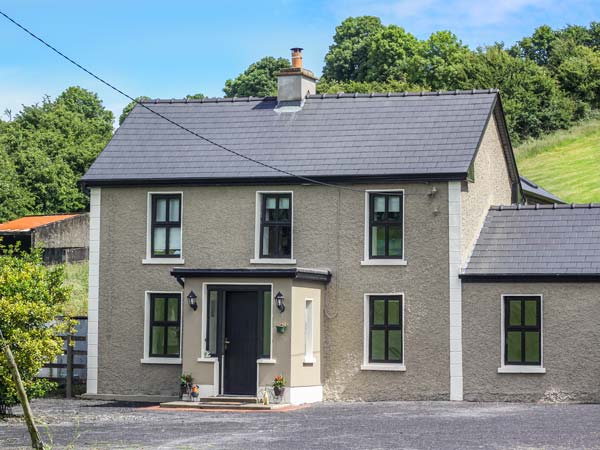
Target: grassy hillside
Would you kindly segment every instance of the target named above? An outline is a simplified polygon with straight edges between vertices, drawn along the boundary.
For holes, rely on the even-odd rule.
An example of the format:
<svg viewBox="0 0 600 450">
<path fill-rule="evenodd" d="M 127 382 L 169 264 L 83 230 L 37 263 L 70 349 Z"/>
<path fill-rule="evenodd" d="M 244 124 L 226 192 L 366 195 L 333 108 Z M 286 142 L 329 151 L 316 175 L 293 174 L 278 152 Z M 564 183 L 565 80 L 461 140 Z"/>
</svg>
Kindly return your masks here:
<svg viewBox="0 0 600 450">
<path fill-rule="evenodd" d="M 87 316 L 88 274 L 89 266 L 87 260 L 86 262 L 70 263 L 65 264 L 65 284 L 72 287 L 71 299 L 67 308 L 67 314 L 71 316 Z"/>
<path fill-rule="evenodd" d="M 537 140 L 528 142 L 516 149 L 516 156 L 520 174 L 530 179 L 567 202 L 581 203 L 600 202 L 600 119 L 595 119 L 576 126 L 566 131 L 560 131 Z"/>
</svg>

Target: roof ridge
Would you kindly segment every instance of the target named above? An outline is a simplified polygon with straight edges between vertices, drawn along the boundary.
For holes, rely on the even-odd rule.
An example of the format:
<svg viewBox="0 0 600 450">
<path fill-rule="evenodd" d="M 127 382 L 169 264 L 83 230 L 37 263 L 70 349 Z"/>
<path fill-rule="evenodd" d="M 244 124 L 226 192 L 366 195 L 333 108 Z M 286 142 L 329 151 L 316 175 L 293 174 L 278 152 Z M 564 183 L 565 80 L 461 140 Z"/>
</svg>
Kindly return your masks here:
<svg viewBox="0 0 600 450">
<path fill-rule="evenodd" d="M 488 89 L 480 89 L 462 90 L 444 91 L 440 90 L 436 91 L 407 91 L 401 92 L 373 93 L 343 93 L 343 92 L 332 94 L 316 94 L 308 95 L 307 98 L 312 99 L 327 99 L 350 98 L 372 98 L 389 97 L 430 96 L 453 95 L 468 95 L 485 94 L 500 93 L 499 89 L 495 88 L 490 88 Z"/>
<path fill-rule="evenodd" d="M 491 88 L 489 89 L 475 89 L 467 90 L 441 91 L 407 91 L 401 92 L 373 93 L 343 93 L 311 94 L 306 96 L 307 99 L 322 99 L 357 98 L 405 97 L 410 97 L 452 95 L 470 95 L 500 93 L 498 88 Z M 192 103 L 228 103 L 239 102 L 262 101 L 277 101 L 277 96 L 270 96 L 258 97 L 250 96 L 248 97 L 214 97 L 199 99 L 188 99 L 184 98 L 178 99 L 173 98 L 169 99 L 163 99 L 159 98 L 139 101 L 143 104 L 155 104 Z"/>
<path fill-rule="evenodd" d="M 188 99 L 184 98 L 180 99 L 161 99 L 159 98 L 147 100 L 141 100 L 140 103 L 145 104 L 155 104 L 192 103 L 226 103 L 239 102 L 262 101 L 273 101 L 277 100 L 277 96 L 270 96 L 258 97 L 251 96 L 247 97 L 214 97 L 199 99 Z"/>
<path fill-rule="evenodd" d="M 576 204 L 577 203 L 565 204 L 559 204 L 555 203 L 553 204 L 545 204 L 523 205 L 518 204 L 506 205 L 493 205 L 489 207 L 490 211 L 505 211 L 528 210 L 545 210 L 568 209 L 600 209 L 600 203 Z"/>
</svg>

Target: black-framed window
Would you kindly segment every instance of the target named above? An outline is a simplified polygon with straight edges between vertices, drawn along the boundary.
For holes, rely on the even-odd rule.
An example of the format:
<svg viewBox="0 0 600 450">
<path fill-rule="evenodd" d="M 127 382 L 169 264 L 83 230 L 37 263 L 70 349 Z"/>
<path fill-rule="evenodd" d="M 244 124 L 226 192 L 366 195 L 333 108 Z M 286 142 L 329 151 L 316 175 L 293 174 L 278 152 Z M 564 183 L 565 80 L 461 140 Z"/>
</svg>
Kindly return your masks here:
<svg viewBox="0 0 600 450">
<path fill-rule="evenodd" d="M 403 192 L 381 192 L 381 193 L 369 193 L 369 257 L 375 259 L 379 258 L 392 259 L 403 259 Z"/>
<path fill-rule="evenodd" d="M 504 296 L 504 336 L 505 340 L 504 357 L 504 365 L 541 365 L 541 298 L 538 296 Z"/>
<path fill-rule="evenodd" d="M 150 294 L 150 344 L 149 353 L 149 357 L 171 357 L 176 358 L 180 356 L 181 312 L 181 295 L 177 294 Z"/>
<path fill-rule="evenodd" d="M 219 356 L 223 351 L 222 342 L 219 341 L 219 328 L 224 326 L 223 319 L 223 301 L 227 291 L 234 289 L 230 286 L 220 286 L 214 285 L 207 288 L 207 314 L 206 325 L 205 348 L 206 354 L 212 357 Z M 271 358 L 272 306 L 272 294 L 270 286 L 252 286 L 257 291 L 258 309 L 258 315 L 257 319 L 258 329 L 258 358 Z M 249 289 L 245 285 L 243 289 Z"/>
<path fill-rule="evenodd" d="M 369 363 L 403 363 L 403 326 L 402 313 L 403 299 L 402 295 L 390 296 L 377 295 L 368 297 L 369 305 Z"/>
<path fill-rule="evenodd" d="M 181 194 L 153 194 L 151 201 L 152 206 L 151 217 L 151 253 L 152 257 L 177 257 L 181 256 Z"/>
<path fill-rule="evenodd" d="M 261 217 L 260 240 L 260 258 L 291 258 L 292 246 L 292 197 L 291 193 L 264 193 L 261 199 Z"/>
</svg>

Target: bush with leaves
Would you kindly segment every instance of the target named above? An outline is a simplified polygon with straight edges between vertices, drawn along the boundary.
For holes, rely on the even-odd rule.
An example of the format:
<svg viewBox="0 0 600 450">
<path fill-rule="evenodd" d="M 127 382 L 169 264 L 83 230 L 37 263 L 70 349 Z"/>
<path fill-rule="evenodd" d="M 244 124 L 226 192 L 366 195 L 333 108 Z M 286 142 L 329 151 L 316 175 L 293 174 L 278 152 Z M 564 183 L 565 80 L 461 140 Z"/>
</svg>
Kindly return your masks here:
<svg viewBox="0 0 600 450">
<path fill-rule="evenodd" d="M 73 323 L 70 319 L 57 320 L 63 313 L 70 294 L 69 289 L 63 285 L 64 275 L 63 266 L 59 265 L 50 267 L 43 265 L 40 252 L 19 252 L 13 248 L 0 246 L 0 329 L 15 358 L 29 398 L 41 397 L 56 385 L 47 380 L 35 378 L 43 365 L 53 360 L 63 352 L 63 340 L 59 335 L 71 330 Z M 15 405 L 18 401 L 14 384 L 5 355 L 0 351 L 0 402 L 8 406 Z"/>
<path fill-rule="evenodd" d="M 233 79 L 228 79 L 225 83 L 223 90 L 227 97 L 268 96 L 277 95 L 277 80 L 275 75 L 279 70 L 290 67 L 289 59 L 283 58 L 265 57 L 260 60 L 250 65 L 244 72 Z"/>
</svg>

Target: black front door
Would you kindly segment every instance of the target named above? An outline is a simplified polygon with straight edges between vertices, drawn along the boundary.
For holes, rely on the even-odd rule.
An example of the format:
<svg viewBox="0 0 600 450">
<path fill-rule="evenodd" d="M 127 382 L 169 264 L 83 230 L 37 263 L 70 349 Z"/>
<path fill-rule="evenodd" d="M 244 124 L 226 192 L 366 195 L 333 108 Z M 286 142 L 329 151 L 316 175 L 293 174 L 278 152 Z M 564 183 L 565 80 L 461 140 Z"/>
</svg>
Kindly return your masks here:
<svg viewBox="0 0 600 450">
<path fill-rule="evenodd" d="M 223 384 L 223 393 L 227 395 L 256 395 L 257 387 L 257 367 L 256 363 L 258 352 L 258 291 L 227 291 L 225 298 L 224 363 Z"/>
</svg>

